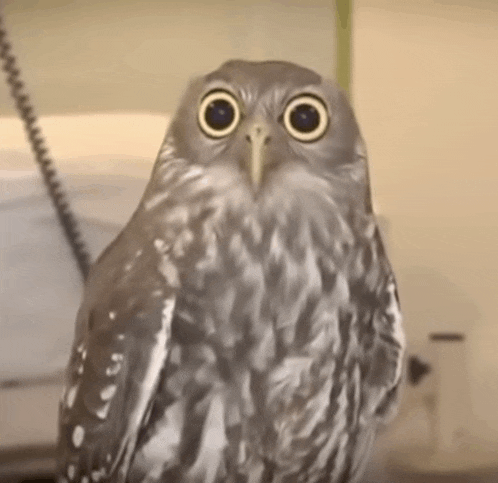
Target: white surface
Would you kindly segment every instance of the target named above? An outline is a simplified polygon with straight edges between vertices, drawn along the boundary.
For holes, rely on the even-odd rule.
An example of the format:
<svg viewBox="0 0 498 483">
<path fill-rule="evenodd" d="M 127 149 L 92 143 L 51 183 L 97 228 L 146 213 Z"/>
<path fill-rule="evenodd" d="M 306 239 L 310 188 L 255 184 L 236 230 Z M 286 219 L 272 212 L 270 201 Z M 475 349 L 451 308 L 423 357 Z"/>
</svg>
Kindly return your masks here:
<svg viewBox="0 0 498 483">
<path fill-rule="evenodd" d="M 468 402 L 468 369 L 466 365 L 465 341 L 440 341 L 433 343 L 437 352 L 437 373 L 438 377 L 437 414 L 436 418 L 437 424 L 437 450 L 442 453 L 457 452 L 461 443 L 462 435 L 465 431 L 463 426 L 471 413 Z"/>
<path fill-rule="evenodd" d="M 82 283 L 68 245 L 56 220 L 55 214 L 26 141 L 21 122 L 15 118 L 0 118 L 0 381 L 49 375 L 65 367 L 73 334 L 75 314 L 80 301 Z M 50 149 L 87 243 L 94 259 L 128 220 L 139 201 L 167 126 L 167 118 L 160 116 L 133 114 L 99 114 L 91 115 L 46 117 L 40 121 Z"/>
</svg>

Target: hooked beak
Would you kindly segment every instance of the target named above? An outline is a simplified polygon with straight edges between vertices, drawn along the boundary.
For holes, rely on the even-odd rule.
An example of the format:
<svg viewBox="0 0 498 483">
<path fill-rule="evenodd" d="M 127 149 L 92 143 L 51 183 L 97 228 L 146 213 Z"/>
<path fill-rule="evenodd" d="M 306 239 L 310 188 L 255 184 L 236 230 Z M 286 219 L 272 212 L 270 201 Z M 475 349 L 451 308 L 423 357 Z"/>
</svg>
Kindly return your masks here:
<svg viewBox="0 0 498 483">
<path fill-rule="evenodd" d="M 251 125 L 245 139 L 250 143 L 249 170 L 252 184 L 255 189 L 258 189 L 261 183 L 266 160 L 266 149 L 265 147 L 270 139 L 270 130 L 267 124 L 263 122 L 256 122 Z"/>
</svg>

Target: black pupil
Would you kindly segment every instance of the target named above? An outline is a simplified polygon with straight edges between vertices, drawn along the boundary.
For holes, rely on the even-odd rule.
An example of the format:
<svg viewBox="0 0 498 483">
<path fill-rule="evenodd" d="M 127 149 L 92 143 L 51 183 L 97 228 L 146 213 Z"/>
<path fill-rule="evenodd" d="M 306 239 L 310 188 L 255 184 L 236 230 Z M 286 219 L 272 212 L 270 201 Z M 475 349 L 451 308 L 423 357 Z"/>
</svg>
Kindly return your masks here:
<svg viewBox="0 0 498 483">
<path fill-rule="evenodd" d="M 292 111 L 290 115 L 290 122 L 293 127 L 298 131 L 304 133 L 308 133 L 313 131 L 319 126 L 320 118 L 318 111 L 310 104 L 303 103 L 296 106 Z"/>
<path fill-rule="evenodd" d="M 208 105 L 205 114 L 205 119 L 208 125 L 212 128 L 216 130 L 222 130 L 228 127 L 233 122 L 235 115 L 234 108 L 231 103 L 223 99 L 215 100 Z"/>
</svg>

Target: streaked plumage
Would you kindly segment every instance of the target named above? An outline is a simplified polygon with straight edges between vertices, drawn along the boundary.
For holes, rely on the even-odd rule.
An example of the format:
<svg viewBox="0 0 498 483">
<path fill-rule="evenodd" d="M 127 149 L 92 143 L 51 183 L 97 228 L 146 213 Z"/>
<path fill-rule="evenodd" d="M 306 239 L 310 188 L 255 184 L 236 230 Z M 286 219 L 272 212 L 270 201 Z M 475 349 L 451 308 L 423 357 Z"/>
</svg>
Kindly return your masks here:
<svg viewBox="0 0 498 483">
<path fill-rule="evenodd" d="M 358 481 L 376 430 L 395 406 L 400 379 L 404 343 L 395 280 L 384 251 L 371 206 L 366 155 L 354 116 L 342 92 L 313 72 L 290 63 L 232 61 L 190 85 L 164 141 L 143 199 L 128 225 L 94 265 L 78 316 L 76 334 L 60 411 L 59 472 L 61 481 L 200 482 L 278 482 L 329 483 Z"/>
</svg>

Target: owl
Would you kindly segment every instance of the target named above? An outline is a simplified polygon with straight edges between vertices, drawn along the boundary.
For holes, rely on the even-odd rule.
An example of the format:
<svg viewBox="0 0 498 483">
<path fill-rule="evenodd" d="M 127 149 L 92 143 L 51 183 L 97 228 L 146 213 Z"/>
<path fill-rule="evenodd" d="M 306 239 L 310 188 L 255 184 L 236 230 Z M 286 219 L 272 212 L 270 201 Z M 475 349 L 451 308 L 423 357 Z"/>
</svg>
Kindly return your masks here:
<svg viewBox="0 0 498 483">
<path fill-rule="evenodd" d="M 311 70 L 282 61 L 252 62 L 233 60 L 190 84 L 166 135 L 144 194 L 131 220 L 93 266 L 77 317 L 75 336 L 60 407 L 58 450 L 59 482 L 270 483 L 330 483 L 359 481 L 377 429 L 396 410 L 405 345 L 395 279 L 384 250 L 371 203 L 365 147 L 348 100 L 336 86 Z"/>
</svg>

